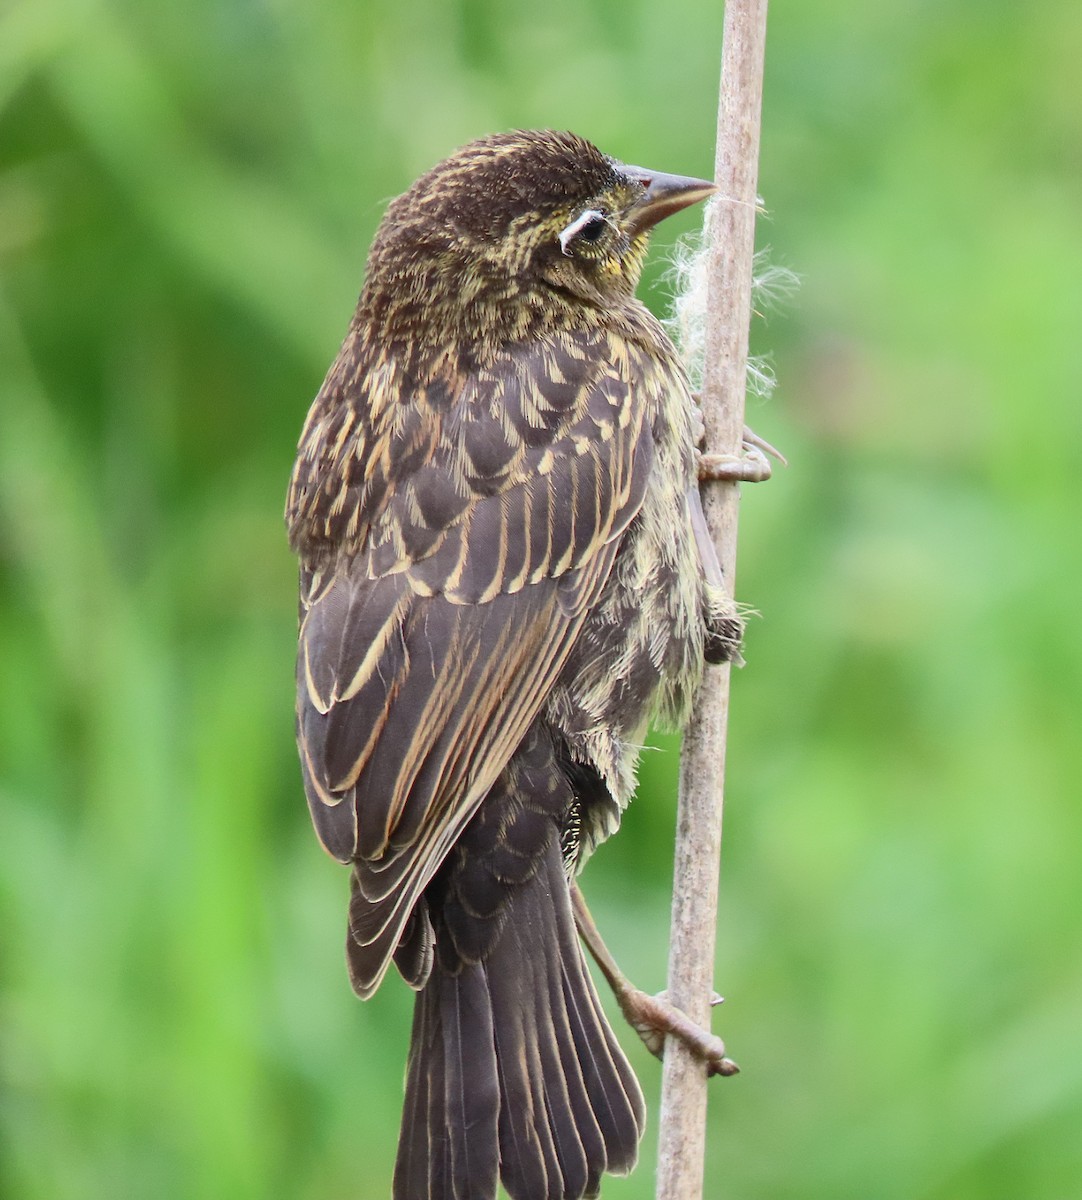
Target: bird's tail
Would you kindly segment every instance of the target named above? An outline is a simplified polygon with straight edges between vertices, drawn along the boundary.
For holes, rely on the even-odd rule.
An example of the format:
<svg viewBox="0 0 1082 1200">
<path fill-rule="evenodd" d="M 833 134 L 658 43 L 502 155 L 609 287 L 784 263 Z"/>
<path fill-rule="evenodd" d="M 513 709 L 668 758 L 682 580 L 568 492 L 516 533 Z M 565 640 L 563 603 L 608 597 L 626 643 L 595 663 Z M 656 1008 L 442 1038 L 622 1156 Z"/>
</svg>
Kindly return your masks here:
<svg viewBox="0 0 1082 1200">
<path fill-rule="evenodd" d="M 430 978 L 417 997 L 407 1073 L 405 1102 L 394 1185 L 394 1200 L 495 1200 L 499 1178 L 512 1200 L 573 1200 L 598 1194 L 602 1172 L 627 1173 L 634 1166 L 644 1125 L 644 1105 L 639 1085 L 604 1016 L 577 937 L 555 824 L 535 872 L 512 891 L 498 936 L 479 960 L 450 963 L 438 953 Z"/>
</svg>

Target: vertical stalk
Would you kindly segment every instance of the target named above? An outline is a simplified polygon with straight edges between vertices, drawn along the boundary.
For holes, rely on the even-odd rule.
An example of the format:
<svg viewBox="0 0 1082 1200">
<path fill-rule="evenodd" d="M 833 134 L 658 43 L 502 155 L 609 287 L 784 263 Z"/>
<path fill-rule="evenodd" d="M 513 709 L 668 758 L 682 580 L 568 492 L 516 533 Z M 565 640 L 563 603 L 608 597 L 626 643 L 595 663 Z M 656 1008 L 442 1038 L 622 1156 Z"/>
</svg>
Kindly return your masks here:
<svg viewBox="0 0 1082 1200">
<path fill-rule="evenodd" d="M 759 141 L 767 0 L 727 0 L 725 11 L 715 176 L 720 196 L 710 205 L 706 352 L 702 396 L 707 446 L 711 452 L 740 454 L 743 429 L 752 283 Z M 730 665 L 709 667 L 684 739 L 681 763 L 668 986 L 670 1000 L 704 1027 L 709 1025 L 713 982 L 730 674 Z M 703 1191 L 707 1094 L 706 1068 L 678 1041 L 670 1036 L 665 1047 L 656 1200 L 699 1200 Z M 735 580 L 739 485 L 720 481 L 704 488 L 704 508 L 727 586 L 732 590 Z"/>
</svg>

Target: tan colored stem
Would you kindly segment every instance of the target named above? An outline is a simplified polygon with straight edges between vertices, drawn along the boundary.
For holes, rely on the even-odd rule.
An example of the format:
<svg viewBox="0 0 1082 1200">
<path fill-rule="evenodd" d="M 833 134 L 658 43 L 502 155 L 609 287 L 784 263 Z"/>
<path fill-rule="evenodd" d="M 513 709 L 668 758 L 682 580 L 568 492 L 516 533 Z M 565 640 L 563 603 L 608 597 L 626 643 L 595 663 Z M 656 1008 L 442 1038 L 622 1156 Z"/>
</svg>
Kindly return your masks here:
<svg viewBox="0 0 1082 1200">
<path fill-rule="evenodd" d="M 767 0 L 727 0 L 725 14 L 716 162 L 719 197 L 711 206 L 709 278 L 705 372 L 701 394 L 708 450 L 739 455 L 743 430 L 751 299 L 760 122 Z M 707 667 L 703 687 L 684 738 L 681 764 L 668 991 L 671 1002 L 704 1028 L 709 1028 L 721 841 L 730 665 Z M 708 1068 L 677 1039 L 669 1037 L 665 1047 L 656 1200 L 700 1200 L 703 1193 Z M 735 578 L 739 484 L 720 481 L 704 486 L 704 508 L 727 586 L 732 590 Z"/>
</svg>

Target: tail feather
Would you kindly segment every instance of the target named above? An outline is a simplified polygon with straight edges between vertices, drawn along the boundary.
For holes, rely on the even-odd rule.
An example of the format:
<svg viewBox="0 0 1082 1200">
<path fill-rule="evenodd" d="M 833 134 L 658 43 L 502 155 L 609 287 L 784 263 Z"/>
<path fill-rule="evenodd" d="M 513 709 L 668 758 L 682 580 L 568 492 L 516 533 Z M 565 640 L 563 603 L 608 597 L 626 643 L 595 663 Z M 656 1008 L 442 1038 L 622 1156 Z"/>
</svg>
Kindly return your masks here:
<svg viewBox="0 0 1082 1200">
<path fill-rule="evenodd" d="M 540 1200 L 556 1200 L 583 1195 L 585 1161 L 582 1145 L 575 1126 L 576 1116 L 568 1105 L 566 1080 L 554 1042 L 557 1035 L 549 1003 L 546 974 L 560 965 L 551 961 L 552 944 L 535 940 L 529 950 L 522 946 L 518 930 L 511 926 L 503 937 L 517 956 L 533 951 L 535 968 L 526 982 L 533 985 L 529 998 L 503 986 L 509 981 L 494 974 L 489 983 L 502 1016 L 496 1028 L 496 1054 L 505 1102 L 500 1108 L 501 1173 L 510 1196 L 536 1197 Z"/>
<path fill-rule="evenodd" d="M 512 1200 L 574 1200 L 598 1194 L 602 1172 L 625 1173 L 634 1166 L 644 1123 L 644 1104 L 639 1086 L 604 1016 L 578 942 L 555 823 L 534 875 L 512 891 L 499 933 L 481 961 L 453 963 L 437 953 L 430 978 L 417 998 L 394 1190 L 394 1200 L 495 1200 L 498 1177 Z"/>
<path fill-rule="evenodd" d="M 498 1148 L 491 1135 L 474 1136 L 474 1130 L 489 1131 L 498 1119 L 500 1095 L 495 1059 L 493 1055 L 493 1009 L 483 966 L 470 965 L 454 977 L 439 972 L 440 1006 L 443 1023 L 445 1128 L 450 1132 L 451 1195 L 465 1199 L 495 1193 L 499 1167 Z"/>
<path fill-rule="evenodd" d="M 598 995 L 588 975 L 580 952 L 578 968 L 587 981 L 584 988 L 568 973 L 562 979 L 565 1001 L 576 1052 L 607 1154 L 606 1171 L 615 1174 L 627 1174 L 634 1168 L 645 1120 L 645 1108 L 638 1082 L 604 1014 Z M 615 1076 L 622 1086 L 613 1086 L 611 1081 Z"/>
<path fill-rule="evenodd" d="M 527 1094 L 524 1103 L 509 1102 L 501 1109 L 500 1140 L 512 1149 L 503 1163 L 505 1185 L 512 1196 L 579 1197 L 596 1190 L 607 1163 L 607 1150 L 572 1031 L 562 980 L 567 968 L 563 958 L 570 957 L 572 971 L 585 972 L 578 944 L 567 945 L 561 937 L 540 941 L 512 926 L 505 936 L 517 943 L 507 951 L 527 959 L 534 957 L 534 969 L 526 983 L 534 989 L 528 1005 L 524 996 L 502 995 L 501 1009 L 521 1014 L 520 1027 L 505 1033 L 506 1046 L 497 1044 L 504 1095 Z M 538 1164 L 544 1164 L 546 1183 L 541 1184 Z M 526 1046 L 528 1058 L 515 1053 L 516 1046 Z M 503 981 L 493 980 L 496 990 Z M 570 939 L 576 938 L 571 924 Z"/>
<path fill-rule="evenodd" d="M 445 1145 L 444 1094 L 444 1064 L 441 1056 L 428 1056 L 419 1052 L 420 1047 L 439 1043 L 441 1039 L 439 1005 L 419 1003 L 415 1005 L 406 1080 L 406 1091 L 394 1181 L 394 1194 L 418 1198 L 436 1194 L 431 1184 L 433 1180 L 445 1174 L 448 1150 Z"/>
</svg>

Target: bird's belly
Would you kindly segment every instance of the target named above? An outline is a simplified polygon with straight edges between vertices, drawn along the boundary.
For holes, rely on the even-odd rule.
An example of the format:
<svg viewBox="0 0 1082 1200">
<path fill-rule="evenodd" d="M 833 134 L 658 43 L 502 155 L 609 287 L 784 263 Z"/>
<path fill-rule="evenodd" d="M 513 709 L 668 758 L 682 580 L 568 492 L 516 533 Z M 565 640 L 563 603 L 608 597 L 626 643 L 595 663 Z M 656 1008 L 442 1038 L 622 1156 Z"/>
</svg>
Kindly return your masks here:
<svg viewBox="0 0 1082 1200">
<path fill-rule="evenodd" d="M 626 534 L 607 585 L 588 619 L 546 708 L 546 717 L 567 743 L 574 758 L 595 768 L 620 809 L 627 803 L 634 789 L 636 764 L 650 722 L 673 726 L 683 719 L 701 676 L 704 641 L 701 570 L 684 493 L 675 483 L 651 488 L 641 511 Z"/>
</svg>

